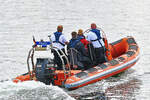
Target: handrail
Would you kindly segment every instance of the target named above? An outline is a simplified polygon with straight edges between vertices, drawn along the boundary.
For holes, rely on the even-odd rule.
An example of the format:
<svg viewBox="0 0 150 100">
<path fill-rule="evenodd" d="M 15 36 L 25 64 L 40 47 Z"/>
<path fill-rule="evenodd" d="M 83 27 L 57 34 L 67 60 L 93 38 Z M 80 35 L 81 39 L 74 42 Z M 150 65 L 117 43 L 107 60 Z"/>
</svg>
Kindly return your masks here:
<svg viewBox="0 0 150 100">
<path fill-rule="evenodd" d="M 113 59 L 110 51 L 108 41 L 105 33 L 101 28 L 97 28 L 99 29 L 103 32 L 102 33 L 104 40 L 106 51 L 106 56 L 108 61 L 109 61 Z"/>
<path fill-rule="evenodd" d="M 63 55 L 61 56 L 65 57 L 66 60 L 69 68 L 69 77 L 71 74 L 71 70 L 70 66 L 69 61 L 65 53 L 61 50 L 60 50 Z M 65 66 L 64 64 L 64 68 L 67 68 Z M 64 60 L 63 59 L 63 61 L 64 61 Z"/>
<path fill-rule="evenodd" d="M 28 72 L 30 76 L 31 81 L 32 79 L 32 74 L 30 70 L 30 66 L 29 61 L 31 53 L 32 52 L 34 51 L 34 48 L 31 48 L 29 51 L 27 59 L 27 62 Z M 31 57 L 32 57 L 32 56 L 31 55 Z"/>
<path fill-rule="evenodd" d="M 66 81 L 66 74 L 67 74 L 66 67 L 65 67 L 64 59 L 62 57 L 65 57 L 65 59 L 66 59 L 67 63 L 69 66 L 68 67 L 69 67 L 69 77 L 71 75 L 71 68 L 69 63 L 69 61 L 67 57 L 65 54 L 62 50 L 57 48 L 57 47 L 53 47 L 53 44 L 52 44 L 53 43 L 50 37 L 51 37 L 51 35 L 48 36 L 51 43 L 50 45 L 50 48 L 51 50 L 55 50 L 59 57 L 60 57 L 63 66 L 64 76 Z M 59 53 L 59 51 L 62 53 L 62 55 Z M 60 50 L 58 51 L 58 50 Z"/>
<path fill-rule="evenodd" d="M 35 72 L 35 68 L 34 61 L 34 52 L 35 50 L 33 48 L 31 56 L 32 67 L 33 73 Z"/>
<path fill-rule="evenodd" d="M 63 81 L 65 82 L 67 78 L 67 75 L 69 75 L 70 77 L 71 73 L 71 69 L 68 58 L 63 51 L 55 47 L 53 47 L 51 39 L 50 39 L 51 45 L 50 43 L 50 48 L 51 50 L 55 50 L 56 52 L 59 56 L 62 62 L 63 67 L 62 65 L 63 68 L 65 80 Z M 37 44 L 33 45 L 31 49 L 29 51 L 27 59 L 27 64 L 28 72 L 30 76 L 30 80 L 34 79 L 33 78 L 33 74 L 35 73 L 35 68 L 36 66 L 34 64 L 34 55 L 35 49 L 37 46 L 35 45 Z M 65 63 L 63 57 L 65 58 L 69 66 L 68 65 L 68 70 L 65 66 Z M 31 60 L 32 67 L 32 71 L 31 73 L 30 64 L 30 58 Z M 50 36 L 48 37 L 50 38 Z"/>
</svg>

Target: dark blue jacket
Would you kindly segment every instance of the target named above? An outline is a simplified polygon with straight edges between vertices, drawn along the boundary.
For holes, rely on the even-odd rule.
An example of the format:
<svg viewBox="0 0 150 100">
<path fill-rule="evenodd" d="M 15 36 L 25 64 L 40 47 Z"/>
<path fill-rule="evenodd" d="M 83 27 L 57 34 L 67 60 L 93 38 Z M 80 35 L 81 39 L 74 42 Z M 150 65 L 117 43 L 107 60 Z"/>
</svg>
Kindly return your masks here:
<svg viewBox="0 0 150 100">
<path fill-rule="evenodd" d="M 68 47 L 68 49 L 69 53 L 68 51 L 70 62 L 72 65 L 73 59 L 71 58 L 74 58 L 74 64 L 78 65 L 79 66 L 83 66 L 82 63 L 83 62 L 84 62 L 88 61 L 89 63 L 88 53 L 87 55 L 86 50 L 84 46 L 80 41 L 79 39 L 75 38 L 73 39 L 71 39 L 67 47 Z M 76 50 L 73 50 L 74 49 Z"/>
<path fill-rule="evenodd" d="M 70 48 L 74 48 L 80 53 L 82 54 L 80 55 L 87 56 L 86 50 L 84 46 L 80 41 L 78 38 L 74 38 L 72 39 L 71 39 L 68 45 L 68 50 Z"/>
</svg>

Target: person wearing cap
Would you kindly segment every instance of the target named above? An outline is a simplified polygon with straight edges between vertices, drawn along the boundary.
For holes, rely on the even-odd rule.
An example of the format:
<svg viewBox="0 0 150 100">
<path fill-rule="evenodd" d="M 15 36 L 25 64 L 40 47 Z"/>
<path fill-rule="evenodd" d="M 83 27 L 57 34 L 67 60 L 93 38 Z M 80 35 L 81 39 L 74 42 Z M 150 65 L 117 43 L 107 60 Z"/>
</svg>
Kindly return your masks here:
<svg viewBox="0 0 150 100">
<path fill-rule="evenodd" d="M 91 42 L 94 48 L 95 55 L 96 59 L 96 64 L 98 64 L 102 63 L 106 61 L 105 58 L 105 51 L 104 47 L 105 49 L 104 45 L 105 47 L 103 40 L 99 29 L 97 29 L 97 27 L 95 23 L 92 23 L 91 25 L 91 29 L 90 30 L 86 35 L 86 39 L 90 42 Z"/>
<path fill-rule="evenodd" d="M 63 29 L 63 27 L 64 26 L 60 25 L 57 27 L 57 31 L 55 32 L 54 33 L 51 37 L 52 42 L 53 46 L 54 47 L 58 49 L 58 51 L 59 53 L 61 49 L 65 54 L 65 48 L 64 50 L 65 46 L 65 45 L 69 44 L 68 43 L 67 39 L 65 37 L 62 33 Z M 61 60 L 56 51 L 52 52 L 54 53 L 54 61 L 56 65 L 57 63 L 58 68 L 62 69 L 60 68 L 62 68 L 62 64 Z M 66 65 L 66 61 L 64 58 L 65 63 Z"/>
<path fill-rule="evenodd" d="M 86 69 L 85 63 L 86 64 L 88 62 L 90 62 L 90 58 L 89 60 L 87 53 L 84 51 L 86 51 L 84 46 L 82 42 L 81 44 L 81 41 L 78 39 L 77 32 L 73 32 L 71 33 L 72 37 L 72 38 L 69 43 L 67 47 L 68 48 L 68 52 L 69 56 L 70 64 L 74 69 L 82 69 L 82 70 Z"/>
</svg>

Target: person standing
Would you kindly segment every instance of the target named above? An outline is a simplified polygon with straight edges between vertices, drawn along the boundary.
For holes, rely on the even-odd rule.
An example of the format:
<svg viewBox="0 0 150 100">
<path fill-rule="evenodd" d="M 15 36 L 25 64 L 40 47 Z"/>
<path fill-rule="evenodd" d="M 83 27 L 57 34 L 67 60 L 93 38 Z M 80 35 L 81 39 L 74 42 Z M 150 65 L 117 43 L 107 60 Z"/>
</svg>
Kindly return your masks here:
<svg viewBox="0 0 150 100">
<path fill-rule="evenodd" d="M 61 54 L 60 50 L 62 50 L 65 54 L 65 48 L 64 50 L 65 46 L 66 44 L 67 46 L 68 42 L 62 32 L 63 31 L 63 27 L 64 26 L 60 25 L 57 27 L 57 31 L 55 32 L 54 33 L 51 37 L 51 40 L 54 48 L 57 48 L 59 53 Z M 62 62 L 59 56 L 55 50 L 53 51 L 54 55 L 54 61 L 56 65 L 57 63 L 58 69 L 62 69 Z M 67 63 L 65 59 L 64 58 L 65 64 Z"/>
<path fill-rule="evenodd" d="M 96 64 L 98 64 L 102 63 L 106 61 L 105 56 L 105 47 L 101 34 L 99 29 L 97 29 L 97 27 L 95 23 L 92 23 L 91 25 L 91 29 L 90 30 L 86 35 L 86 39 L 90 42 L 91 42 L 94 48 L 95 55 L 96 59 Z"/>
</svg>

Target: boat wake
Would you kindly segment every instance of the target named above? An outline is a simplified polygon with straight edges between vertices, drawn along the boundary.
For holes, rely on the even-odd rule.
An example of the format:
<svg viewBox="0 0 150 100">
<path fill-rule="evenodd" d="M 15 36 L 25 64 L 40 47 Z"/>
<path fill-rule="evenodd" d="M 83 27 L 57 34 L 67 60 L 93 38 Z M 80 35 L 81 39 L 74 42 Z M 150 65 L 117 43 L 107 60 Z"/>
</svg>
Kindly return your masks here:
<svg viewBox="0 0 150 100">
<path fill-rule="evenodd" d="M 55 100 L 73 100 L 75 99 L 71 97 L 65 92 L 60 88 L 56 86 L 48 85 L 46 85 L 40 82 L 30 81 L 23 82 L 17 83 L 17 84 L 10 81 L 6 81 L 4 82 L 0 82 L 0 100 L 52 100 L 50 99 Z"/>
</svg>

